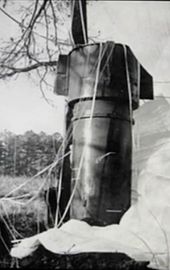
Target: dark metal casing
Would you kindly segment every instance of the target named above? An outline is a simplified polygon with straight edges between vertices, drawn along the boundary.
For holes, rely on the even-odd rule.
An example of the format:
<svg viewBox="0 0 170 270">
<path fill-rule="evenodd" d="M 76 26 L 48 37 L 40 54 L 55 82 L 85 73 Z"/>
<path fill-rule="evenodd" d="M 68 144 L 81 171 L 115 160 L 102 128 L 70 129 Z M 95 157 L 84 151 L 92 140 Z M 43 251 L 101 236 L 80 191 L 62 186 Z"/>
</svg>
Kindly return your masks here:
<svg viewBox="0 0 170 270">
<path fill-rule="evenodd" d="M 67 84 L 69 103 L 73 116 L 70 122 L 73 130 L 72 136 L 73 154 L 73 158 L 71 168 L 71 193 L 74 189 L 74 185 L 77 185 L 70 209 L 70 217 L 80 219 L 89 217 L 95 220 L 103 220 L 105 224 L 118 223 L 122 215 L 130 207 L 131 193 L 131 177 L 132 143 L 132 110 L 137 109 L 139 105 L 139 98 L 153 98 L 152 78 L 137 61 L 128 46 L 111 42 L 76 47 L 67 58 Z M 81 168 L 79 168 L 82 152 L 84 156 Z M 95 97 L 95 105 L 92 113 L 93 101 Z"/>
</svg>

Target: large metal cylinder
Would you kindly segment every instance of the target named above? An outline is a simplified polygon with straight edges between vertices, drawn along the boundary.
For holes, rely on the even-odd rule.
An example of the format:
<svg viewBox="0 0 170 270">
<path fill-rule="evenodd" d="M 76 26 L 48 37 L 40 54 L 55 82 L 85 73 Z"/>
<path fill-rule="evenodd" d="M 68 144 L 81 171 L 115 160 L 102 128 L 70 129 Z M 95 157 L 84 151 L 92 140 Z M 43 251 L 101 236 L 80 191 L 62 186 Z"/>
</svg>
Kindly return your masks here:
<svg viewBox="0 0 170 270">
<path fill-rule="evenodd" d="M 128 208 L 130 204 L 131 174 L 131 127 L 129 97 L 125 65 L 125 59 L 122 46 L 116 46 L 113 42 L 100 45 L 98 44 L 81 47 L 71 52 L 70 56 L 69 81 L 69 93 L 70 103 L 73 109 L 73 116 L 72 120 L 73 130 L 73 138 L 72 145 L 73 156 L 72 164 L 71 191 L 73 191 L 75 184 L 77 185 L 71 206 L 70 217 L 79 219 L 86 218 L 92 218 L 95 220 L 102 220 L 107 224 L 118 223 L 122 215 Z M 81 165 L 80 161 L 83 153 L 84 157 Z M 94 98 L 96 103 L 93 108 Z"/>
<path fill-rule="evenodd" d="M 128 46 L 111 42 L 91 44 L 77 47 L 70 52 L 68 56 L 60 56 L 59 61 L 55 91 L 56 93 L 68 95 L 69 101 L 69 110 L 72 116 L 69 121 L 72 128 L 72 152 L 71 173 L 71 180 L 67 177 L 63 176 L 63 184 L 62 189 L 64 201 L 62 204 L 63 211 L 65 208 L 65 202 L 71 195 L 70 214 L 70 218 L 82 219 L 85 218 L 91 218 L 97 222 L 102 220 L 105 224 L 118 223 L 122 215 L 128 208 L 130 204 L 131 184 L 131 170 L 132 148 L 131 138 L 132 110 L 138 108 L 140 98 L 149 99 L 153 98 L 152 78 L 138 62 Z M 68 193 L 68 186 L 70 189 Z"/>
<path fill-rule="evenodd" d="M 92 104 L 92 100 L 84 100 L 83 102 L 75 104 L 73 112 L 74 116 L 72 120 L 73 124 L 73 150 L 72 173 L 72 181 L 71 179 L 72 191 L 77 180 L 77 186 L 71 207 L 70 217 L 80 219 L 89 217 L 97 221 L 103 220 L 106 224 L 118 223 L 122 215 L 128 208 L 130 204 L 131 176 L 131 125 L 129 117 L 129 108 L 128 104 L 122 104 L 118 102 L 106 100 L 96 100 L 92 121 L 89 114 Z M 81 169 L 79 173 L 79 168 L 81 157 L 84 150 L 84 156 Z M 89 122 L 91 121 L 90 129 L 89 126 Z M 83 115 L 81 113 L 83 109 Z"/>
</svg>

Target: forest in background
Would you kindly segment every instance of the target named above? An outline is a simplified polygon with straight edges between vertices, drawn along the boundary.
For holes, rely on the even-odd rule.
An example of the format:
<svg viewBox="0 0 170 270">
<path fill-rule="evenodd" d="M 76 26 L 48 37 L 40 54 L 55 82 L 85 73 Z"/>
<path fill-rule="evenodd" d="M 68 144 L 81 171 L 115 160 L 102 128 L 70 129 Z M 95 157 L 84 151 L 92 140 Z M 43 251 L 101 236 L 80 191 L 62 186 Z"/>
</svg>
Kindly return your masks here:
<svg viewBox="0 0 170 270">
<path fill-rule="evenodd" d="M 5 130 L 6 131 L 0 133 L 0 175 L 19 176 L 26 176 L 31 177 L 47 166 L 53 162 L 55 158 L 59 148 L 62 142 L 62 136 L 57 132 L 51 135 L 47 135 L 47 134 L 43 132 L 37 133 L 33 132 L 32 130 L 28 131 L 21 135 L 17 135 L 9 131 Z"/>
</svg>

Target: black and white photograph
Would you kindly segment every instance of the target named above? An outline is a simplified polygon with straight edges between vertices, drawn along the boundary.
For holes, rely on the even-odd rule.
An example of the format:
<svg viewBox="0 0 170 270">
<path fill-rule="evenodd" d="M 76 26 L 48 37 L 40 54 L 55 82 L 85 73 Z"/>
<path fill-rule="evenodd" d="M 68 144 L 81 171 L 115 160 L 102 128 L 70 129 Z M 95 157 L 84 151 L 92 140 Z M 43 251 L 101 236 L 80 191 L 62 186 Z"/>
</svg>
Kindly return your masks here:
<svg viewBox="0 0 170 270">
<path fill-rule="evenodd" d="M 60 0 L 0 0 L 0 188 L 0 268 L 43 269 L 61 269 L 170 270 L 170 1 Z"/>
</svg>

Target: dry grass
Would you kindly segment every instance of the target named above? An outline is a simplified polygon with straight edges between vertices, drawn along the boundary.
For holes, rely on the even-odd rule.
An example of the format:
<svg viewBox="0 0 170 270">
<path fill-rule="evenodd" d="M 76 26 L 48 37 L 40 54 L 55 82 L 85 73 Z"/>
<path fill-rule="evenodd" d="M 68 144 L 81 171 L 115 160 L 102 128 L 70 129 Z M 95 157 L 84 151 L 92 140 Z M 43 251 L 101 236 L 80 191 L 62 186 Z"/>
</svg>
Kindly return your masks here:
<svg viewBox="0 0 170 270">
<path fill-rule="evenodd" d="M 13 196 L 21 195 L 29 193 L 30 195 L 34 195 L 38 190 L 43 183 L 44 182 L 45 182 L 44 187 L 43 186 L 42 190 L 47 189 L 49 182 L 44 178 L 38 178 L 32 179 L 24 176 L 20 177 L 1 176 L 0 177 L 0 198 L 1 198 L 7 194 L 20 186 L 25 183 L 25 185 L 23 186 L 15 192 L 10 195 Z"/>
<path fill-rule="evenodd" d="M 31 236 L 35 234 L 45 230 L 50 226 L 49 221 L 47 215 L 47 205 L 45 201 L 44 195 L 45 189 L 46 191 L 50 184 L 46 179 L 40 178 L 31 179 L 24 177 L 14 177 L 16 178 L 8 177 L 4 177 L 0 176 L 0 219 L 5 223 L 9 237 L 10 241 L 13 240 Z M 7 257 L 2 260 L 0 258 L 0 267 L 4 268 L 10 267 L 12 258 L 7 254 Z M 15 189 L 17 190 L 13 193 L 10 192 Z M 11 193 L 9 196 L 5 197 L 8 193 Z M 23 183 L 27 183 L 24 186 Z M 20 186 L 18 190 L 17 188 Z"/>
<path fill-rule="evenodd" d="M 46 207 L 43 195 L 45 190 L 48 188 L 49 183 L 46 182 L 46 179 L 40 178 L 35 179 L 31 180 L 30 178 L 22 177 L 14 177 L 16 178 L 8 177 L 4 177 L 0 176 L 0 212 L 1 216 L 6 216 L 4 217 L 13 216 L 24 215 L 25 218 L 31 214 L 34 218 L 40 222 L 44 219 L 44 215 L 45 215 L 44 211 Z M 13 190 L 17 190 L 15 192 L 11 193 Z M 10 196 L 5 197 L 8 193 Z M 15 189 L 19 187 L 19 189 Z M 24 185 L 22 184 L 27 183 Z"/>
<path fill-rule="evenodd" d="M 41 178 L 30 181 L 30 178 L 20 177 L 14 178 L 8 177 L 0 177 L 0 210 L 1 218 L 3 217 L 7 223 L 11 234 L 9 234 L 10 240 L 14 239 L 13 237 L 18 239 L 28 237 L 46 229 L 47 221 L 47 207 L 44 200 L 43 193 L 47 188 L 49 184 L 47 183 L 43 186 L 41 192 L 37 193 L 42 183 L 43 179 Z M 126 256 L 126 255 L 117 253 L 109 254 L 104 253 L 96 254 L 90 253 L 84 254 L 80 254 L 73 256 L 65 256 L 57 255 L 47 251 L 41 245 L 33 256 L 29 258 L 19 261 L 13 259 L 7 254 L 0 258 L 0 268 L 15 268 L 18 266 L 30 269 L 78 269 L 101 269 L 117 269 L 121 270 L 125 269 L 144 270 L 148 269 L 146 262 L 141 263 L 137 263 Z M 10 196 L 12 200 L 7 200 L 1 199 L 9 192 L 24 183 L 26 181 L 28 184 L 22 187 Z M 12 195 L 19 196 L 30 193 L 29 199 L 22 199 L 22 205 L 13 201 Z M 34 197 L 34 199 L 28 203 L 28 200 Z"/>
<path fill-rule="evenodd" d="M 25 177 L 2 177 L 1 175 L 0 180 L 0 216 L 15 216 L 22 215 L 26 218 L 28 216 L 32 215 L 35 221 L 39 222 L 43 221 L 46 217 L 46 209 L 47 207 L 44 198 L 44 192 L 53 184 L 44 178 L 38 178 L 32 179 Z M 16 191 L 12 193 L 13 189 Z M 9 194 L 9 196 L 5 195 Z"/>
</svg>

